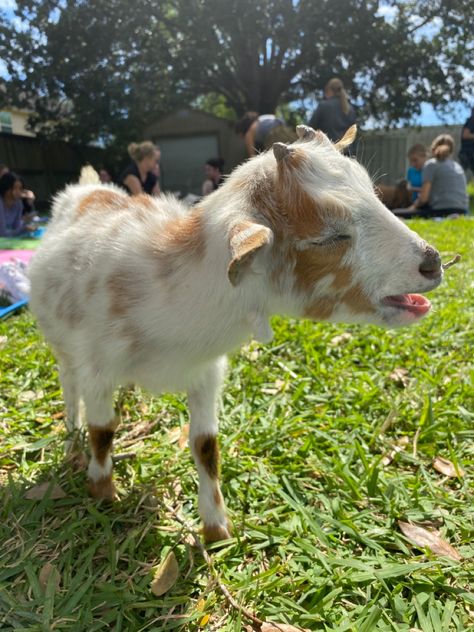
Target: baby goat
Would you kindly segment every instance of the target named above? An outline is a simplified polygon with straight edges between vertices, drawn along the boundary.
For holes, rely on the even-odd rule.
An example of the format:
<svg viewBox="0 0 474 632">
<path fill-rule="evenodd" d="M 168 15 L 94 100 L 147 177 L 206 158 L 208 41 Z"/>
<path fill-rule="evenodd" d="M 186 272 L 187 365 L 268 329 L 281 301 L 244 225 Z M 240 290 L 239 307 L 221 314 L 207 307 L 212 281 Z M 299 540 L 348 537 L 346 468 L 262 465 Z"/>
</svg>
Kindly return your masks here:
<svg viewBox="0 0 474 632">
<path fill-rule="evenodd" d="M 91 450 L 88 474 L 91 495 L 101 498 L 114 498 L 111 450 L 116 424 L 113 406 L 113 391 L 121 384 L 136 383 L 156 393 L 169 390 L 187 390 L 190 413 L 190 445 L 199 475 L 199 509 L 207 542 L 229 537 L 225 507 L 219 485 L 216 402 L 225 367 L 225 353 L 252 337 L 265 342 L 271 338 L 270 315 L 280 313 L 318 320 L 373 323 L 390 327 L 416 322 L 430 310 L 429 300 L 417 293 L 434 289 L 443 279 L 439 254 L 382 205 L 364 168 L 340 152 L 355 139 L 355 125 L 335 146 L 321 133 L 300 125 L 296 142 L 288 146 L 280 143 L 237 168 L 223 186 L 190 211 L 172 198 L 130 197 L 111 185 L 71 185 L 55 199 L 52 222 L 31 264 L 31 306 L 58 359 L 67 413 L 67 428 L 71 433 L 80 427 L 79 402 L 85 403 Z"/>
</svg>

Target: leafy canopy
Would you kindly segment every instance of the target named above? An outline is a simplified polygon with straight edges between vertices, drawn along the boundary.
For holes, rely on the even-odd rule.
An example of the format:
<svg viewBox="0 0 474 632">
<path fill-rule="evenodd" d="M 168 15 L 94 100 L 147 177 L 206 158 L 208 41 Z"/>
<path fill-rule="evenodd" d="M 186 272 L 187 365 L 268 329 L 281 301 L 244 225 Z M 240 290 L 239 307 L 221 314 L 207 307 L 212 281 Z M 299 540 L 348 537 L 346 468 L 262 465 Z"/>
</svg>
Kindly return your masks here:
<svg viewBox="0 0 474 632">
<path fill-rule="evenodd" d="M 340 76 L 360 110 L 361 120 L 369 116 L 387 125 L 419 115 L 421 102 L 431 103 L 441 112 L 447 111 L 453 102 L 467 98 L 473 67 L 473 30 L 468 0 L 408 0 L 404 2 L 365 0 L 273 0 L 136 0 L 132 6 L 124 0 L 110 0 L 106 3 L 95 0 L 16 0 L 15 21 L 3 19 L 0 28 L 0 54 L 10 75 L 5 84 L 5 99 L 33 110 L 32 123 L 39 132 L 84 141 L 100 138 L 106 142 L 133 137 L 165 112 L 194 103 L 235 117 L 247 110 L 272 113 L 279 106 L 317 95 L 332 76 Z"/>
</svg>

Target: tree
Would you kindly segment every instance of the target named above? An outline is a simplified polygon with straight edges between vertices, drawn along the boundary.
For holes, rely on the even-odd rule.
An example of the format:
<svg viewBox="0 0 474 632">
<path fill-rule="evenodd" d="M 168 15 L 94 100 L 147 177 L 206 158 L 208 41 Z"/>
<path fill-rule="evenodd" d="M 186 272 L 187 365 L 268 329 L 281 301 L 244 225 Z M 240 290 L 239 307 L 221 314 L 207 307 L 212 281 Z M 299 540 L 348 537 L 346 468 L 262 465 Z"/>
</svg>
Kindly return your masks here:
<svg viewBox="0 0 474 632">
<path fill-rule="evenodd" d="M 118 137 L 121 141 L 141 135 L 143 129 L 163 113 L 192 102 L 238 116 L 248 109 L 266 113 L 315 95 L 332 76 L 340 76 L 359 108 L 361 120 L 369 116 L 387 125 L 418 115 L 422 101 L 434 104 L 440 112 L 468 94 L 474 63 L 470 0 L 196 0 L 136 0 L 132 6 L 124 0 L 17 0 L 17 27 L 4 20 L 0 30 L 0 56 L 6 61 L 10 80 L 5 82 L 7 95 L 33 110 L 32 124 L 41 132 L 85 141 L 98 138 L 107 142 Z"/>
<path fill-rule="evenodd" d="M 32 111 L 30 122 L 36 131 L 54 137 L 67 138 L 83 142 L 98 140 L 106 144 L 118 137 L 123 141 L 140 138 L 144 127 L 176 104 L 176 93 L 171 83 L 171 53 L 160 12 L 152 0 L 136 0 L 132 12 L 129 4 L 121 0 L 110 0 L 106 3 L 90 0 L 57 2 L 50 0 L 18 0 L 16 14 L 19 25 L 15 30 L 5 20 L 0 28 L 0 55 L 6 62 L 10 80 L 6 82 L 5 98 Z"/>
<path fill-rule="evenodd" d="M 274 112 L 278 104 L 304 98 L 320 90 L 331 77 L 340 76 L 361 107 L 361 114 L 386 122 L 408 119 L 419 112 L 422 100 L 431 103 L 442 110 L 455 100 L 464 99 L 469 90 L 469 73 L 473 68 L 473 34 L 470 0 L 383 2 L 371 0 L 174 0 L 175 20 L 169 30 L 180 34 L 186 46 L 181 53 L 190 83 L 196 92 L 214 92 L 225 96 L 228 104 L 239 114 L 246 110 Z"/>
</svg>

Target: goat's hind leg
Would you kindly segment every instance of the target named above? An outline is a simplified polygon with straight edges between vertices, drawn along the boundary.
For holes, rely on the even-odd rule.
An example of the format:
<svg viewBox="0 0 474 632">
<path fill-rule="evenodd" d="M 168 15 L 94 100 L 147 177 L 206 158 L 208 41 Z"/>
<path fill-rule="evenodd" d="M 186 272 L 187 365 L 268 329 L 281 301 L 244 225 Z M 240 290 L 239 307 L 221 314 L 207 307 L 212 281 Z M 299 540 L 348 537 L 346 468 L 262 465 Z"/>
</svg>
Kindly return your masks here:
<svg viewBox="0 0 474 632">
<path fill-rule="evenodd" d="M 220 385 L 225 364 L 225 360 L 221 359 L 203 371 L 202 379 L 188 391 L 188 400 L 191 418 L 190 431 L 190 446 L 197 468 L 199 479 L 199 512 L 203 522 L 203 532 L 206 543 L 230 538 L 230 529 L 226 514 L 224 502 L 219 484 L 219 451 L 217 440 L 218 422 L 216 412 L 216 398 Z"/>
<path fill-rule="evenodd" d="M 79 437 L 83 424 L 83 414 L 80 397 L 79 388 L 79 382 L 75 371 L 71 366 L 69 362 L 63 359 L 59 363 L 59 375 L 62 388 L 66 412 L 65 419 L 65 423 L 68 434 L 65 443 L 64 449 L 66 455 L 72 453 L 78 446 Z"/>
</svg>

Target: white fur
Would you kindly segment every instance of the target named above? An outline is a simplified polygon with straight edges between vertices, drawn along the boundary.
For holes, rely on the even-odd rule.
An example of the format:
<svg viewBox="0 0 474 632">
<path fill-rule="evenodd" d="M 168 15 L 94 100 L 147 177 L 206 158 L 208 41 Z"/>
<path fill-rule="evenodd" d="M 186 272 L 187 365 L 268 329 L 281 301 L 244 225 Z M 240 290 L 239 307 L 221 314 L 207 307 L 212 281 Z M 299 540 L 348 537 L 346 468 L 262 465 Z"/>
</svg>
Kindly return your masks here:
<svg viewBox="0 0 474 632">
<path fill-rule="evenodd" d="M 113 391 L 121 384 L 137 383 L 157 393 L 167 390 L 187 390 L 191 414 L 191 447 L 198 436 L 217 434 L 218 426 L 215 403 L 224 371 L 224 354 L 253 336 L 266 341 L 273 335 L 267 319 L 276 312 L 302 316 L 307 305 L 331 294 L 332 271 L 306 294 L 295 286 L 294 263 L 288 259 L 276 280 L 274 275 L 277 258 L 284 257 L 284 244 L 268 243 L 260 248 L 235 287 L 227 278 L 231 255 L 230 241 L 234 234 L 234 244 L 244 242 L 253 232 L 246 227 L 236 240 L 234 232 L 239 223 L 254 222 L 273 230 L 272 220 L 253 207 L 250 199 L 261 181 L 278 178 L 275 156 L 269 151 L 243 164 L 230 176 L 225 184 L 201 203 L 205 248 L 202 257 L 182 257 L 173 271 L 160 270 L 160 258 L 150 254 L 150 235 L 165 233 L 171 222 L 187 216 L 189 209 L 166 195 L 153 201 L 155 208 L 144 221 L 137 219 L 136 211 L 128 209 L 130 198 L 116 188 L 92 184 L 70 186 L 55 199 L 52 222 L 30 268 L 32 288 L 31 306 L 60 363 L 70 431 L 80 426 L 79 398 L 85 401 L 88 423 L 105 427 L 113 417 Z M 324 136 L 293 145 L 307 154 L 304 166 L 294 175 L 303 189 L 323 205 L 329 199 L 347 210 L 348 221 L 326 216 L 324 232 L 345 231 L 352 237 L 352 246 L 345 255 L 344 264 L 352 268 L 352 283 L 359 283 L 376 308 L 376 313 L 355 314 L 342 303 L 333 312 L 331 320 L 368 321 L 386 325 L 404 324 L 399 310 L 379 304 L 386 295 L 430 290 L 440 282 L 424 278 L 418 270 L 427 245 L 386 209 L 377 198 L 368 175 L 358 163 L 341 155 Z M 205 525 L 225 527 L 225 507 L 214 500 L 218 482 L 210 478 L 196 454 L 200 482 L 199 509 Z M 108 282 L 113 278 L 135 279 L 142 292 L 138 299 L 125 282 L 123 294 L 127 312 L 123 318 L 111 316 Z M 86 195 L 109 190 L 122 197 L 121 207 L 77 216 L 77 210 Z M 111 461 L 100 467 L 93 458 L 88 475 L 94 480 L 110 472 Z M 314 248 L 310 235 L 301 240 L 290 234 L 286 237 L 296 250 Z M 141 344 L 134 350 L 126 331 L 128 326 L 140 338 Z M 64 317 L 64 306 L 74 309 L 74 323 Z"/>
</svg>

